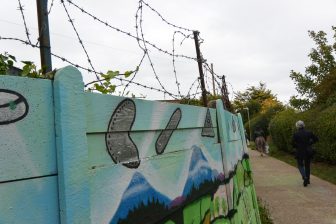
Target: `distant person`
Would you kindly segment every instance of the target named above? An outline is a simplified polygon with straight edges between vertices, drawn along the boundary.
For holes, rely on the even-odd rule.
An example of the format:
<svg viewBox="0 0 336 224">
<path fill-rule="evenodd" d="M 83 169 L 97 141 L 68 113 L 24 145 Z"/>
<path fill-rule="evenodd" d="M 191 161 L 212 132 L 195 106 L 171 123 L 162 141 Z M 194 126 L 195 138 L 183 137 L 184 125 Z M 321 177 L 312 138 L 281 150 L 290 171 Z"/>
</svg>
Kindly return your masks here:
<svg viewBox="0 0 336 224">
<path fill-rule="evenodd" d="M 318 139 L 312 132 L 305 129 L 305 125 L 303 121 L 300 120 L 296 122 L 296 126 L 297 130 L 294 134 L 292 140 L 292 144 L 295 149 L 296 149 L 296 153 L 295 156 L 297 160 L 298 168 L 303 180 L 303 186 L 306 187 L 309 183 L 310 185 L 310 165 L 313 154 L 312 145 L 318 141 Z"/>
<path fill-rule="evenodd" d="M 266 143 L 264 131 L 259 127 L 258 126 L 254 132 L 254 140 L 256 145 L 256 149 L 260 152 L 260 156 L 264 156 L 265 153 L 266 155 Z"/>
</svg>

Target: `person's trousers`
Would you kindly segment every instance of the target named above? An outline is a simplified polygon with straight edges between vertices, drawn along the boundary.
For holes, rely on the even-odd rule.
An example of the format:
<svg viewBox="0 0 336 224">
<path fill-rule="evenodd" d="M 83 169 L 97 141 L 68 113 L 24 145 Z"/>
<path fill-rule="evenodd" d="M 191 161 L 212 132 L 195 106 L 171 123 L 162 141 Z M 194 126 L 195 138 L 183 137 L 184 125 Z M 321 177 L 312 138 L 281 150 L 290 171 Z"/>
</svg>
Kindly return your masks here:
<svg viewBox="0 0 336 224">
<path fill-rule="evenodd" d="M 297 160 L 298 168 L 303 179 L 305 179 L 309 180 L 310 178 L 310 167 L 311 159 L 309 158 L 297 158 Z"/>
</svg>

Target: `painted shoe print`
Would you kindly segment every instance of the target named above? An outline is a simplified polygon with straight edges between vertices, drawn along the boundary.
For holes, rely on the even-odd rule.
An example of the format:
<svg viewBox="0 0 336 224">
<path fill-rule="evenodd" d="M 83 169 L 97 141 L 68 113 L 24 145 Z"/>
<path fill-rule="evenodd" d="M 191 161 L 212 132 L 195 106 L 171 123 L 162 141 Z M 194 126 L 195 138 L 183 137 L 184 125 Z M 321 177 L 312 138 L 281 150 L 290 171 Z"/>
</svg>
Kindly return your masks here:
<svg viewBox="0 0 336 224">
<path fill-rule="evenodd" d="M 107 150 L 110 155 L 112 159 L 115 163 L 121 163 L 125 166 L 129 168 L 137 168 L 140 164 L 139 155 L 137 147 L 130 136 L 130 132 L 132 127 L 135 120 L 136 112 L 136 107 L 134 102 L 129 99 L 125 99 L 118 105 L 113 113 L 109 123 L 107 132 L 105 136 Z"/>
<path fill-rule="evenodd" d="M 181 119 L 182 113 L 180 109 L 181 108 L 177 108 L 172 115 L 166 127 L 160 134 L 156 142 L 155 146 L 157 154 L 162 154 L 164 151 L 167 145 L 172 134 L 177 127 Z"/>
</svg>

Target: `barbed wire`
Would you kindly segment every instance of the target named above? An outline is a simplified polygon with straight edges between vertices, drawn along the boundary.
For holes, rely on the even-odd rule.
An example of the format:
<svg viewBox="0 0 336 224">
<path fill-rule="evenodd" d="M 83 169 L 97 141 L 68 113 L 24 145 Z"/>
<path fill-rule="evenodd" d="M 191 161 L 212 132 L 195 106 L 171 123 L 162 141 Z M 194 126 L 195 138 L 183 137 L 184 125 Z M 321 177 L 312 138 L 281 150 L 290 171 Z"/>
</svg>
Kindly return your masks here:
<svg viewBox="0 0 336 224">
<path fill-rule="evenodd" d="M 81 39 L 72 19 L 67 9 L 63 0 L 61 0 L 61 2 L 63 6 L 70 23 L 75 33 L 82 48 L 87 58 L 89 64 L 92 69 L 93 70 L 97 80 L 99 80 L 99 76 L 98 76 L 96 71 L 94 67 L 87 51 L 82 40 Z"/>
<path fill-rule="evenodd" d="M 146 43 L 143 41 L 143 48 L 146 56 L 149 61 L 151 68 L 154 74 L 155 78 L 158 82 L 162 89 L 168 93 L 168 94 L 172 96 L 172 94 L 167 91 L 165 87 L 164 87 L 157 74 L 150 56 L 148 50 Z M 140 27 L 140 32 L 142 40 L 143 40 L 144 40 L 144 36 L 142 22 L 143 22 L 142 15 L 142 3 L 143 2 L 139 1 L 139 10 L 136 12 L 140 14 L 140 18 L 138 14 L 139 22 L 136 27 L 136 29 L 139 29 Z"/>
<path fill-rule="evenodd" d="M 124 94 L 129 85 L 130 85 L 135 78 L 138 73 L 138 72 L 140 69 L 142 63 L 146 55 L 144 53 L 137 67 L 136 68 L 135 72 L 134 73 L 134 74 L 130 80 L 127 80 L 127 83 L 124 88 L 121 95 L 124 96 Z"/>
<path fill-rule="evenodd" d="M 194 95 L 193 98 L 194 99 L 196 99 L 196 95 L 198 94 L 198 89 L 199 89 L 201 84 L 199 80 L 197 81 L 199 81 L 198 84 L 198 85 L 195 91 L 195 94 L 191 94 Z M 190 102 L 190 97 L 189 100 Z"/>
<path fill-rule="evenodd" d="M 210 87 L 208 81 L 209 77 L 208 76 L 208 70 L 205 69 L 204 72 L 204 77 L 206 86 L 208 90 L 209 91 L 210 91 Z"/>
<path fill-rule="evenodd" d="M 211 69 L 209 65 L 205 60 L 203 63 L 206 69 L 210 71 L 211 71 Z M 214 76 L 220 79 L 222 79 L 222 77 L 218 75 L 213 71 Z"/>
<path fill-rule="evenodd" d="M 174 58 L 175 52 L 175 36 L 178 32 L 179 31 L 175 31 L 173 35 L 172 44 L 173 49 L 172 52 L 173 56 L 172 57 L 173 70 L 175 78 L 175 82 L 177 87 L 178 93 L 180 96 L 181 98 L 180 83 L 178 82 L 177 75 L 175 61 L 175 56 Z"/>
<path fill-rule="evenodd" d="M 139 34 L 138 25 L 138 16 L 137 16 L 140 9 L 139 6 L 136 13 L 135 21 L 136 33 L 136 39 L 140 49 L 143 51 L 143 55 L 141 59 L 133 76 L 128 82 L 125 86 L 123 90 L 122 95 L 123 96 L 127 88 L 135 78 L 137 74 L 140 69 L 140 67 L 142 63 L 146 56 L 146 51 L 143 46 L 141 46 Z"/>
<path fill-rule="evenodd" d="M 124 79 L 119 77 L 114 77 L 114 79 L 124 82 L 130 82 L 130 84 L 133 84 L 142 87 L 146 89 L 152 90 L 163 93 L 167 94 L 176 99 L 177 99 L 178 95 L 174 94 L 164 91 L 164 90 L 149 86 L 136 82 L 129 80 Z M 65 62 L 75 67 L 86 71 L 92 73 L 103 74 L 105 73 L 99 72 L 93 71 L 93 70 L 72 62 L 64 57 L 63 57 L 51 52 L 51 55 L 56 58 Z M 6 37 L 0 36 L 0 40 L 8 40 L 20 42 L 25 45 L 30 46 L 34 48 L 40 49 L 40 46 L 30 43 L 28 41 L 17 38 L 10 37 Z M 105 79 L 100 79 L 93 82 L 86 84 L 85 87 L 86 87 L 91 84 L 98 81 L 102 81 Z M 123 76 L 123 74 L 119 74 L 119 76 Z"/>
<path fill-rule="evenodd" d="M 63 0 L 66 1 L 71 5 L 78 9 L 79 10 L 83 13 L 89 16 L 96 21 L 116 31 L 124 34 L 137 40 L 137 37 L 132 34 L 121 29 L 113 26 L 108 23 L 109 22 L 104 21 L 91 13 L 90 13 L 82 7 L 81 7 L 70 0 Z M 163 49 L 150 42 L 149 41 L 144 39 L 145 40 L 140 40 L 161 52 L 168 55 L 172 56 L 172 53 L 167 51 L 168 50 L 163 50 Z M 189 56 L 180 54 L 178 54 L 174 56 L 177 57 L 179 57 L 197 61 L 198 60 L 194 57 Z"/>
<path fill-rule="evenodd" d="M 188 99 L 190 97 L 190 93 L 193 87 L 198 80 L 199 83 L 199 78 L 196 78 L 196 79 L 191 85 L 186 96 Z"/>
<path fill-rule="evenodd" d="M 153 11 L 154 11 L 168 24 L 176 28 L 185 30 L 186 31 L 192 31 L 191 29 L 187 29 L 175 25 L 170 23 L 162 17 L 160 13 L 159 13 L 152 7 L 147 3 L 141 0 L 139 2 L 139 6 L 136 13 L 136 36 L 135 36 L 129 32 L 126 32 L 107 23 L 90 13 L 82 7 L 81 7 L 70 0 L 66 0 L 69 4 L 80 10 L 83 13 L 89 16 L 95 20 L 105 25 L 106 26 L 136 39 L 140 48 L 143 50 L 145 56 L 148 60 L 155 77 L 159 84 L 162 89 L 168 93 L 168 95 L 172 96 L 175 94 L 170 93 L 164 86 L 159 77 L 157 73 L 150 55 L 149 54 L 149 50 L 147 44 L 163 53 L 167 54 L 173 57 L 174 74 L 175 76 L 176 84 L 178 88 L 178 95 L 182 96 L 180 89 L 180 84 L 177 78 L 175 64 L 175 57 L 182 57 L 194 60 L 198 59 L 187 56 L 179 54 L 175 54 L 175 48 L 173 49 L 173 53 L 171 53 L 166 50 L 159 48 L 144 38 L 142 26 L 143 19 L 142 16 L 143 4 L 144 4 Z M 176 33 L 180 33 L 185 38 L 181 41 L 181 45 L 185 39 L 190 38 L 191 34 L 188 35 L 180 31 L 176 31 Z M 123 89 L 123 94 L 128 86 L 131 83 L 127 83 L 127 87 Z M 131 80 L 135 79 L 136 73 L 135 73 Z M 141 34 L 139 37 L 139 28 Z M 138 22 L 139 15 L 141 17 Z M 141 65 L 143 58 L 139 64 Z"/>
<path fill-rule="evenodd" d="M 23 13 L 24 9 L 23 5 L 22 5 L 20 0 L 18 0 L 19 6 L 18 10 L 21 12 L 21 17 L 22 17 L 25 29 L 25 34 L 26 32 L 27 39 L 30 44 L 32 43 L 30 39 L 30 35 L 27 25 L 24 13 L 24 11 Z"/>
<path fill-rule="evenodd" d="M 50 14 L 54 4 L 54 0 L 52 0 L 52 1 L 49 8 L 48 12 L 48 16 Z"/>
<path fill-rule="evenodd" d="M 142 0 L 140 0 L 140 1 L 155 13 L 159 16 L 162 20 L 163 21 L 167 24 L 175 28 L 187 31 L 192 32 L 193 30 L 179 26 L 173 24 L 169 22 L 165 19 L 164 18 L 160 13 L 149 5 L 149 4 Z"/>
<path fill-rule="evenodd" d="M 171 93 L 158 88 L 153 87 L 142 84 L 137 82 L 131 81 L 130 83 L 144 88 L 157 91 L 162 93 L 167 94 L 174 98 L 174 99 L 178 99 L 178 95 L 176 95 Z M 122 79 L 124 78 L 115 77 L 115 79 L 122 81 L 128 81 L 130 80 Z"/>
<path fill-rule="evenodd" d="M 199 77 L 193 82 L 188 91 L 187 95 L 183 95 L 181 92 L 180 83 L 178 80 L 176 65 L 176 58 L 183 58 L 197 62 L 197 58 L 181 54 L 176 54 L 176 37 L 179 33 L 183 38 L 180 45 L 187 39 L 193 39 L 192 34 L 187 34 L 181 31 L 192 32 L 192 30 L 184 27 L 178 26 L 169 22 L 155 9 L 146 2 L 142 0 L 139 0 L 139 5 L 136 14 L 136 34 L 132 34 L 109 24 L 86 10 L 71 0 L 61 0 L 61 2 L 68 18 L 68 20 L 72 27 L 79 43 L 86 56 L 89 66 L 88 67 L 74 63 L 67 59 L 54 53 L 51 53 L 52 56 L 69 64 L 75 67 L 94 74 L 96 76 L 96 80 L 85 85 L 87 87 L 97 81 L 103 81 L 100 77 L 104 73 L 96 71 L 89 54 L 80 35 L 75 25 L 74 20 L 71 16 L 65 2 L 79 10 L 84 14 L 92 18 L 96 21 L 115 31 L 119 32 L 136 40 L 140 48 L 143 52 L 141 59 L 133 73 L 131 79 L 125 79 L 118 77 L 114 77 L 124 85 L 122 96 L 130 85 L 136 85 L 148 89 L 164 93 L 176 99 L 186 97 L 196 96 L 200 87 Z M 166 50 L 157 46 L 144 38 L 143 21 L 143 12 L 144 6 L 149 9 L 161 18 L 164 23 L 180 30 L 175 30 L 173 34 L 172 45 L 172 51 Z M 168 55 L 172 57 L 174 77 L 177 88 L 177 94 L 168 91 L 161 81 L 150 55 L 149 46 L 164 54 Z M 159 84 L 160 88 L 151 87 L 140 83 L 134 82 L 134 80 L 142 65 L 145 58 L 148 59 L 150 66 L 155 78 Z M 24 44 L 29 45 L 35 48 L 40 48 L 39 41 L 35 44 L 32 44 L 24 13 L 24 8 L 22 5 L 20 0 L 18 0 L 19 4 L 19 11 L 20 9 L 26 33 L 27 40 L 23 40 L 18 38 L 9 38 L 0 36 L 0 40 L 12 40 L 19 41 Z M 205 71 L 205 79 L 208 90 L 210 91 L 208 71 L 210 68 L 202 54 L 202 61 Z M 221 80 L 221 76 L 214 73 L 216 83 L 221 89 L 219 80 Z M 198 80 L 198 85 L 195 93 L 191 94 L 190 93 Z M 54 0 L 52 0 L 48 12 L 49 15 L 54 5 Z M 205 41 L 199 37 L 201 44 Z"/>
</svg>

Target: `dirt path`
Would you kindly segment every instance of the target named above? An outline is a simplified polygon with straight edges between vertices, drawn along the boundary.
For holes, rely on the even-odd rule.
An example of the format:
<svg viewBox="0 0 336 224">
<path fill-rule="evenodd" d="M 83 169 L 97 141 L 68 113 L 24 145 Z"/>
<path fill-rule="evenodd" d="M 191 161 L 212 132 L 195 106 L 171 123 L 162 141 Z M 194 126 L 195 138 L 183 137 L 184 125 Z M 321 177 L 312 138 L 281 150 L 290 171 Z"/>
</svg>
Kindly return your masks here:
<svg viewBox="0 0 336 224">
<path fill-rule="evenodd" d="M 271 157 L 260 157 L 256 151 L 250 150 L 249 152 L 251 160 L 252 168 L 254 175 L 254 181 L 258 197 L 260 197 L 267 204 L 275 224 L 336 224 L 336 186 L 330 183 L 311 175 L 311 184 L 304 188 L 303 185 L 300 174 L 296 168 Z"/>
</svg>

